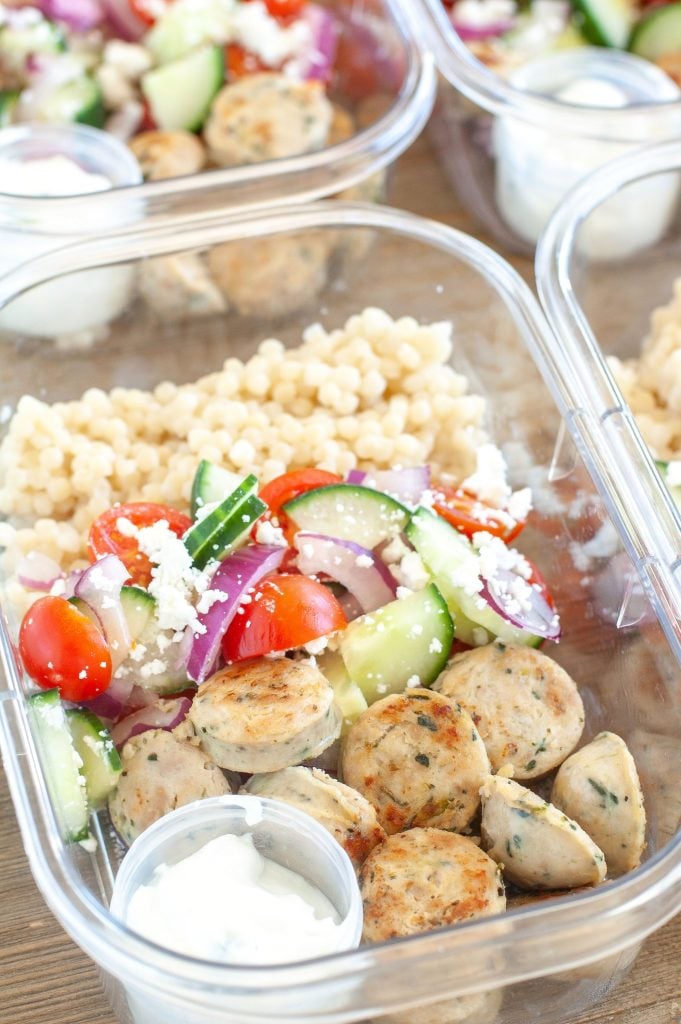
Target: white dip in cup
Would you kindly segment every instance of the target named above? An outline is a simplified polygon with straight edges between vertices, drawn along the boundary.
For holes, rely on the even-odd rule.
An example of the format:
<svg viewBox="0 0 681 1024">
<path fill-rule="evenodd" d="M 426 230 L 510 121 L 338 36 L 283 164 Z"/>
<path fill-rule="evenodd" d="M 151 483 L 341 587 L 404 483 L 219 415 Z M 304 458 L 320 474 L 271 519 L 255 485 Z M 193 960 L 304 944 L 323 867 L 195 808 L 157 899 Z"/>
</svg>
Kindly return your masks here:
<svg viewBox="0 0 681 1024">
<path fill-rule="evenodd" d="M 123 143 L 106 133 L 82 124 L 62 125 L 26 125 L 0 130 L 0 277 L 31 259 L 92 235 L 97 236 L 124 226 L 138 217 L 138 203 L 116 196 L 116 201 L 91 195 L 140 183 L 143 178 L 135 157 Z M 90 331 L 108 323 L 121 312 L 130 299 L 134 268 L 122 265 L 64 275 L 39 286 L 11 301 L 0 313 L 0 329 L 32 336 L 56 337 Z M 72 200 L 78 196 L 97 198 L 81 206 Z"/>
<path fill-rule="evenodd" d="M 183 955 L 188 971 L 194 958 L 233 966 L 289 963 L 355 948 L 360 942 L 363 921 L 361 896 L 354 869 L 345 851 L 318 822 L 292 806 L 265 798 L 240 794 L 210 798 L 189 804 L 161 818 L 135 840 L 125 857 L 115 881 L 110 911 L 139 935 Z M 136 1024 L 211 1024 L 236 1007 L 233 996 L 224 1006 L 218 993 L 209 1009 L 174 1000 L 171 991 L 157 1006 L 150 997 L 126 982 L 130 1008 Z M 231 857 L 234 872 L 241 880 L 225 878 Z M 267 900 L 271 896 L 274 915 L 268 925 Z M 308 930 L 307 935 L 296 933 L 293 922 Z M 312 922 L 308 912 L 311 905 L 320 920 Z M 290 922 L 286 921 L 289 900 Z"/>
<path fill-rule="evenodd" d="M 678 87 L 663 71 L 648 61 L 629 54 L 588 47 L 554 53 L 525 63 L 510 76 L 509 83 L 516 88 L 552 100 L 544 122 L 511 116 L 496 118 L 493 140 L 496 163 L 496 205 L 507 224 L 526 241 L 535 245 L 555 208 L 573 185 L 595 168 L 637 146 L 681 134 L 681 120 L 678 113 L 664 108 L 681 97 Z M 674 211 L 678 190 L 678 176 L 673 174 L 664 179 L 636 183 L 602 206 L 587 224 L 579 243 L 591 260 L 621 258 L 655 242 L 666 232 Z"/>
</svg>

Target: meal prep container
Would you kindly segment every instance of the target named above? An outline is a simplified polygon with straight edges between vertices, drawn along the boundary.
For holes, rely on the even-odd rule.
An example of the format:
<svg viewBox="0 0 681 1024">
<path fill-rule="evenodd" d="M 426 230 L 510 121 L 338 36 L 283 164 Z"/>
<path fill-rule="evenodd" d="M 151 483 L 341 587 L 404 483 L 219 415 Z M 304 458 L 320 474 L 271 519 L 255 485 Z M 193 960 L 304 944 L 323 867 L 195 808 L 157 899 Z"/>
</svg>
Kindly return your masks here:
<svg viewBox="0 0 681 1024">
<path fill-rule="evenodd" d="M 430 128 L 433 144 L 449 182 L 480 226 L 508 251 L 531 254 L 554 208 L 577 181 L 600 165 L 643 144 L 681 137 L 681 94 L 669 77 L 652 63 L 625 52 L 593 47 L 578 47 L 536 58 L 514 70 L 511 81 L 476 59 L 454 29 L 442 0 L 421 0 L 423 15 L 422 35 L 446 81 L 441 84 Z M 621 109 L 578 106 L 547 96 L 577 79 L 611 82 L 626 91 L 635 105 Z M 627 203 L 624 213 L 638 221 L 629 227 L 629 244 L 633 248 L 659 236 L 667 226 L 670 198 L 668 192 L 645 198 L 645 205 Z M 618 244 L 617 225 L 610 223 L 593 226 L 594 255 L 608 256 Z"/>
<path fill-rule="evenodd" d="M 681 803 L 675 781 L 681 770 L 679 595 L 674 577 L 679 536 L 652 528 L 663 495 L 639 486 L 636 472 L 649 469 L 629 419 L 614 402 L 609 416 L 592 408 L 579 373 L 555 342 L 529 289 L 500 257 L 477 241 L 439 224 L 381 207 L 328 203 L 184 225 L 83 242 L 23 266 L 0 282 L 0 304 L 62 275 L 109 265 L 142 267 L 151 257 L 201 251 L 232 240 L 283 242 L 301 232 L 323 238 L 333 252 L 322 278 L 281 315 L 240 316 L 235 313 L 164 323 L 138 298 L 86 355 L 48 341 L 0 334 L 0 407 L 4 424 L 24 392 L 49 400 L 77 397 L 88 387 L 152 387 L 165 378 L 181 383 L 220 368 L 227 355 L 248 356 L 266 336 L 297 345 L 303 327 L 316 320 L 331 328 L 369 305 L 425 322 L 454 322 L 454 367 L 469 377 L 471 392 L 486 396 L 488 432 L 506 454 L 514 486 L 532 486 L 536 509 L 518 543 L 546 576 L 563 618 L 563 639 L 547 649 L 579 682 L 587 712 L 585 740 L 606 727 L 625 737 L 639 765 L 648 809 L 648 847 L 642 868 L 596 890 L 527 904 L 502 915 L 303 963 L 264 968 L 216 966 L 159 949 L 120 926 L 107 910 L 123 851 L 104 815 L 94 823 L 97 852 L 61 842 L 27 715 L 26 690 L 14 653 L 17 619 L 5 601 L 0 640 L 4 677 L 0 691 L 0 738 L 13 799 L 33 875 L 51 909 L 70 935 L 98 963 L 120 1022 L 132 1022 L 126 991 L 164 1007 L 158 1023 L 181 1016 L 192 1024 L 272 1024 L 283 1021 L 331 1024 L 360 1021 L 408 1024 L 466 1021 L 470 1024 L 560 1024 L 600 1001 L 631 966 L 641 941 L 681 908 Z M 602 364 L 592 360 L 595 386 L 607 386 Z M 607 570 L 617 553 L 624 571 L 613 579 Z"/>
<path fill-rule="evenodd" d="M 63 222 L 86 233 L 91 220 L 101 224 L 101 206 L 110 217 L 119 205 L 124 212 L 135 202 L 139 217 L 153 220 L 169 216 L 196 216 L 204 211 L 294 200 L 307 200 L 331 195 L 364 180 L 388 165 L 414 141 L 430 116 L 436 80 L 431 55 L 421 52 L 409 22 L 414 18 L 409 0 L 321 0 L 338 18 L 341 39 L 350 43 L 356 37 L 366 48 L 370 40 L 384 60 L 374 73 L 375 91 L 368 94 L 360 60 L 354 75 L 348 73 L 340 87 L 330 86 L 329 94 L 334 101 L 360 115 L 361 126 L 356 135 L 347 141 L 299 156 L 144 183 L 106 196 L 92 195 L 69 198 L 12 198 L 11 210 L 6 210 L 6 196 L 0 193 L 0 225 L 10 224 L 17 229 L 32 230 L 36 224 Z"/>
</svg>

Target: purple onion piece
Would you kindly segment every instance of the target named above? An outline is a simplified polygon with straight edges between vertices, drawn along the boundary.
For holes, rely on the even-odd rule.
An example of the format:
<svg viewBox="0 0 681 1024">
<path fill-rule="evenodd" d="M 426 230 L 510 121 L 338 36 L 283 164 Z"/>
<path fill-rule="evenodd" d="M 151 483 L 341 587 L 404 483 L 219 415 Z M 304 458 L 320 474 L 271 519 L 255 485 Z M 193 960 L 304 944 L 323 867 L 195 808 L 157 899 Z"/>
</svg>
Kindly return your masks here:
<svg viewBox="0 0 681 1024">
<path fill-rule="evenodd" d="M 107 689 L 91 700 L 83 702 L 84 706 L 101 718 L 113 723 L 121 718 L 129 705 L 133 686 L 132 678 L 128 679 L 118 679 L 114 678 Z"/>
<path fill-rule="evenodd" d="M 112 665 L 114 672 L 130 652 L 131 641 L 127 621 L 124 614 L 120 598 L 121 588 L 129 577 L 129 571 L 118 557 L 112 554 L 99 559 L 84 571 L 75 585 L 75 595 L 85 601 L 96 614 L 110 649 Z"/>
<path fill-rule="evenodd" d="M 48 556 L 38 551 L 31 551 L 19 561 L 16 572 L 18 581 L 27 588 L 48 593 L 55 581 L 63 576 L 60 566 Z"/>
<path fill-rule="evenodd" d="M 103 12 L 98 0 L 34 0 L 35 4 L 48 19 L 61 22 L 78 32 L 86 32 L 97 26 L 103 19 Z"/>
<path fill-rule="evenodd" d="M 340 31 L 340 27 L 336 19 L 330 11 L 314 3 L 309 3 L 304 6 L 301 20 L 307 23 L 311 33 L 311 43 L 308 53 L 301 58 L 301 77 L 307 80 L 318 80 L 326 83 L 331 79 Z"/>
<path fill-rule="evenodd" d="M 112 738 L 116 748 L 121 748 L 129 739 L 146 731 L 157 729 L 172 730 L 184 720 L 192 702 L 187 696 L 169 699 L 158 699 L 154 703 L 144 707 L 120 720 L 112 730 Z"/>
<path fill-rule="evenodd" d="M 399 470 L 386 470 L 365 472 L 357 470 L 351 470 L 346 477 L 348 483 L 367 487 L 389 495 L 406 504 L 412 506 L 418 505 L 425 491 L 430 488 L 431 481 L 430 466 L 425 466 L 403 468 Z"/>
<path fill-rule="evenodd" d="M 479 41 L 487 39 L 500 37 L 510 31 L 513 27 L 513 21 L 510 19 L 505 19 L 486 25 L 476 26 L 457 21 L 454 13 L 451 18 L 452 25 L 463 42 Z"/>
<path fill-rule="evenodd" d="M 396 583 L 386 566 L 371 550 L 353 542 L 313 533 L 300 531 L 295 536 L 295 544 L 298 551 L 297 564 L 300 571 L 307 575 L 325 574 L 343 585 L 356 599 L 365 613 L 372 611 L 394 600 L 396 593 Z"/>
<path fill-rule="evenodd" d="M 127 0 L 101 0 L 101 5 L 106 19 L 117 36 L 126 41 L 136 42 L 147 32 L 148 26 L 135 16 Z"/>
<path fill-rule="evenodd" d="M 208 590 L 219 591 L 225 595 L 225 600 L 218 600 L 205 612 L 198 614 L 199 621 L 205 628 L 205 632 L 194 635 L 187 663 L 187 675 L 195 682 L 200 683 L 210 675 L 219 653 L 222 639 L 235 615 L 245 593 L 252 588 L 265 576 L 275 571 L 281 563 L 287 549 L 283 547 L 254 544 L 237 550 L 222 561 L 212 578 Z"/>
<path fill-rule="evenodd" d="M 483 586 L 479 596 L 483 598 L 498 615 L 515 627 L 546 639 L 557 641 L 561 633 L 558 615 L 535 586 L 528 582 L 527 602 L 530 607 L 525 607 L 509 593 L 510 586 L 523 578 L 516 573 L 506 569 L 499 568 L 496 573 L 494 579 L 483 579 Z"/>
</svg>

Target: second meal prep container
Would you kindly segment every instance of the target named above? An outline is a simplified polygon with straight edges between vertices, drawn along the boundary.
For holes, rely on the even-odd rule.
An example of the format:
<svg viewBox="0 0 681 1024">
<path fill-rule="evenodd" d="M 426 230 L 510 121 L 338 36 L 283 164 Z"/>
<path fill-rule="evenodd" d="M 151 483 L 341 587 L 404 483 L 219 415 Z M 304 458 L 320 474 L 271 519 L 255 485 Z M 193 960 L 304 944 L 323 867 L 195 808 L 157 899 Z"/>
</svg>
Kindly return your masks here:
<svg viewBox="0 0 681 1024">
<path fill-rule="evenodd" d="M 0 226 L 23 231 L 41 231 L 54 238 L 57 248 L 61 234 L 94 233 L 104 218 L 115 223 L 118 209 L 122 227 L 130 221 L 129 211 L 134 208 L 138 220 L 153 221 L 172 215 L 193 217 L 212 210 L 307 200 L 333 195 L 366 179 L 390 165 L 418 135 L 428 119 L 434 98 L 435 78 L 431 55 L 422 51 L 414 36 L 410 0 L 321 0 L 337 19 L 340 43 L 351 55 L 355 46 L 359 55 L 338 81 L 332 81 L 327 92 L 333 101 L 356 115 L 360 126 L 352 138 L 321 150 L 292 157 L 149 182 L 100 195 L 59 198 L 9 197 L 0 191 Z M 371 78 L 366 77 L 366 60 L 373 60 Z"/>
<path fill-rule="evenodd" d="M 629 968 L 643 939 L 681 907 L 681 802 L 666 784 L 681 772 L 681 745 L 679 597 L 673 573 L 678 552 L 666 532 L 652 529 L 658 495 L 638 494 L 628 459 L 646 469 L 628 421 L 615 407 L 610 418 L 595 412 L 578 384 L 577 369 L 561 354 L 530 291 L 504 261 L 481 243 L 439 224 L 384 208 L 335 202 L 181 225 L 85 242 L 21 267 L 0 283 L 0 302 L 10 314 L 14 294 L 23 302 L 46 281 L 76 272 L 102 275 L 108 267 L 128 266 L 138 278 L 148 261 L 171 255 L 206 254 L 218 245 L 237 240 L 245 253 L 265 237 L 271 245 L 288 244 L 301 233 L 322 241 L 329 260 L 301 291 L 277 309 L 271 298 L 250 310 L 164 320 L 139 296 L 86 354 L 49 341 L 0 332 L 2 422 L 6 424 L 22 394 L 52 401 L 79 397 L 87 388 L 152 387 L 166 379 L 181 383 L 218 369 L 229 356 L 248 357 L 267 336 L 296 346 L 306 325 L 318 321 L 331 329 L 370 305 L 427 323 L 450 319 L 454 326 L 453 366 L 468 377 L 471 393 L 485 396 L 488 433 L 506 454 L 514 487 L 532 486 L 535 510 L 518 543 L 547 578 L 564 623 L 563 640 L 546 648 L 578 681 L 587 711 L 585 740 L 605 728 L 618 732 L 630 745 L 642 776 L 649 822 L 645 862 L 639 870 L 595 890 L 526 905 L 499 916 L 287 967 L 228 967 L 191 960 L 152 945 L 114 920 L 107 909 L 123 852 L 104 816 L 95 823 L 96 853 L 61 841 L 26 711 L 26 687 L 13 648 L 18 621 L 6 600 L 1 625 L 0 743 L 21 832 L 33 874 L 50 908 L 73 939 L 97 962 L 120 1022 L 132 1023 L 130 1004 L 157 1005 L 159 1022 L 180 1017 L 189 1024 L 240 1024 L 380 1022 L 384 1024 L 562 1024 L 601 1001 Z M 607 574 L 614 555 L 630 569 L 625 586 Z M 594 379 L 601 381 L 603 369 L 594 361 Z"/>
<path fill-rule="evenodd" d="M 485 232 L 506 250 L 530 256 L 553 210 L 574 184 L 597 167 L 644 144 L 681 137 L 681 94 L 668 75 L 652 63 L 625 52 L 601 47 L 578 47 L 556 51 L 520 64 L 508 77 L 478 60 L 453 28 L 444 0 L 421 0 L 423 16 L 422 39 L 432 50 L 443 78 L 429 132 L 446 176 L 463 204 Z M 623 108 L 578 106 L 551 95 L 578 78 L 585 83 L 584 91 L 593 90 L 593 80 L 610 83 L 627 92 L 633 105 Z M 648 199 L 628 237 L 632 248 L 656 239 L 666 229 L 672 198 L 666 190 Z M 595 257 L 608 258 L 620 242 L 621 234 L 611 223 L 594 225 L 590 241 Z M 635 205 L 626 211 L 628 216 L 637 217 Z"/>
</svg>

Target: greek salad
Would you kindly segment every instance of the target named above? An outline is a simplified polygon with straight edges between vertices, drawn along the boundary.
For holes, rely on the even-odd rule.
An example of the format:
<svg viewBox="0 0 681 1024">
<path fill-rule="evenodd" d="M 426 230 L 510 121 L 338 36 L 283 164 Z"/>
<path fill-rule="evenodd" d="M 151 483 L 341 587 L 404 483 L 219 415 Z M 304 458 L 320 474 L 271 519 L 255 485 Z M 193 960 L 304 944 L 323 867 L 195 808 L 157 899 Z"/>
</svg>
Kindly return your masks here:
<svg viewBox="0 0 681 1024">
<path fill-rule="evenodd" d="M 378 699 L 433 684 L 455 652 L 497 641 L 531 647 L 560 637 L 559 619 L 547 586 L 536 567 L 509 544 L 522 530 L 529 508 L 528 494 L 516 491 L 494 507 L 475 493 L 475 475 L 458 487 L 433 480 L 427 466 L 372 473 L 351 471 L 346 479 L 315 467 L 288 472 L 260 487 L 254 475 L 243 479 L 204 459 L 196 470 L 189 509 L 182 511 L 148 501 L 117 505 L 94 520 L 89 533 L 90 567 L 66 574 L 37 551 L 26 556 L 18 574 L 23 586 L 43 593 L 28 609 L 19 628 L 19 653 L 26 672 L 40 689 L 30 697 L 31 710 L 49 769 L 49 778 L 65 839 L 82 841 L 89 836 L 89 811 L 101 807 L 117 786 L 122 767 L 118 751 L 131 738 L 148 730 L 176 728 L 186 717 L 206 681 L 222 668 L 263 659 L 309 659 L 327 677 L 344 730 Z M 320 751 L 299 751 L 292 765 Z M 322 749 L 337 738 L 333 728 L 324 737 Z"/>
<path fill-rule="evenodd" d="M 400 69 L 388 43 L 363 22 L 355 24 L 351 9 L 336 13 L 309 0 L 38 0 L 34 3 L 0 3 L 0 127 L 27 122 L 80 122 L 105 129 L 130 143 L 147 179 L 195 173 L 207 166 L 231 166 L 298 154 L 340 141 L 351 113 L 336 106 L 333 96 L 353 103 L 382 92 L 393 93 L 399 86 Z"/>
<path fill-rule="evenodd" d="M 452 3 L 445 0 L 453 26 L 477 57 L 501 73 L 508 72 L 524 61 L 551 51 L 591 45 L 627 50 L 658 65 L 677 82 L 681 82 L 681 3 L 652 0 L 456 0 Z"/>
</svg>

